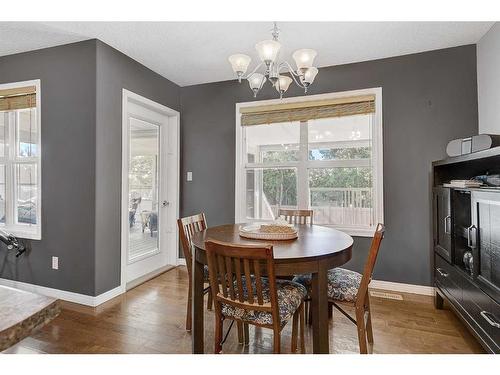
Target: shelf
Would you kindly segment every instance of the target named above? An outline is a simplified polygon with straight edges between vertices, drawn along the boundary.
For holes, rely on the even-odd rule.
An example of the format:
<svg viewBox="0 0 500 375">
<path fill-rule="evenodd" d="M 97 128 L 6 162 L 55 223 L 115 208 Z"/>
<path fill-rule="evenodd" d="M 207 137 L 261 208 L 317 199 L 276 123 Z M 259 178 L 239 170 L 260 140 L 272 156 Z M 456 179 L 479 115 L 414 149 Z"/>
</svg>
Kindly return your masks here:
<svg viewBox="0 0 500 375">
<path fill-rule="evenodd" d="M 496 192 L 500 192 L 500 187 L 492 187 L 488 186 L 476 188 L 458 187 L 442 186 L 444 185 L 437 185 L 436 187 L 440 188 L 453 190 L 458 191 L 462 191 L 466 192 L 477 191 Z"/>
</svg>

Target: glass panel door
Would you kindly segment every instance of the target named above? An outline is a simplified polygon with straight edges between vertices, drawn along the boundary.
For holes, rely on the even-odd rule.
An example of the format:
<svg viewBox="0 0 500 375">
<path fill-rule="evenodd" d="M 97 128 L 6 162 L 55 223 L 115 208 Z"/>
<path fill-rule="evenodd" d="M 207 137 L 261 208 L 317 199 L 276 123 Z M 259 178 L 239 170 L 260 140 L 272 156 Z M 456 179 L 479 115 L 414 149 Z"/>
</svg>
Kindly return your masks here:
<svg viewBox="0 0 500 375">
<path fill-rule="evenodd" d="M 476 281 L 480 284 L 482 289 L 494 299 L 500 303 L 500 233 L 499 229 L 500 223 L 500 200 L 498 193 L 474 191 L 472 200 L 473 216 L 473 225 L 469 231 L 470 242 L 474 250 L 474 259 L 473 259 L 476 277 Z"/>
<path fill-rule="evenodd" d="M 129 244 L 128 261 L 132 262 L 159 251 L 159 197 L 160 193 L 159 184 L 160 131 L 159 126 L 148 122 L 130 117 L 129 122 L 130 149 L 129 156 Z"/>
</svg>

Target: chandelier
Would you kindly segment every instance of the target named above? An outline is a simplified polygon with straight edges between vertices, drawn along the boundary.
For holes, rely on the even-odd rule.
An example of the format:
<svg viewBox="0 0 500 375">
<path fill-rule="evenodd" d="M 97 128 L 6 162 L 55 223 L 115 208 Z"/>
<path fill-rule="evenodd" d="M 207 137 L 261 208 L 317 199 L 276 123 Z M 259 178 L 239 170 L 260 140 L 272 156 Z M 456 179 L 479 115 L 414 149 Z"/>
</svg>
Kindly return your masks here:
<svg viewBox="0 0 500 375">
<path fill-rule="evenodd" d="M 240 83 L 244 79 L 248 80 L 249 85 L 254 94 L 255 98 L 267 80 L 275 87 L 281 98 L 288 89 L 293 80 L 297 86 L 301 87 L 307 93 L 308 88 L 313 82 L 318 72 L 317 68 L 312 65 L 317 53 L 314 49 L 300 49 L 296 51 L 292 55 L 296 65 L 296 71 L 287 61 L 279 62 L 279 53 L 282 45 L 278 42 L 279 34 L 279 30 L 275 21 L 272 31 L 272 40 L 265 40 L 258 43 L 255 46 L 261 61 L 252 72 L 245 76 L 251 61 L 250 56 L 243 54 L 237 54 L 231 55 L 228 59 Z M 266 67 L 263 74 L 258 72 L 261 67 Z M 281 74 L 283 72 L 288 72 L 290 76 Z"/>
</svg>

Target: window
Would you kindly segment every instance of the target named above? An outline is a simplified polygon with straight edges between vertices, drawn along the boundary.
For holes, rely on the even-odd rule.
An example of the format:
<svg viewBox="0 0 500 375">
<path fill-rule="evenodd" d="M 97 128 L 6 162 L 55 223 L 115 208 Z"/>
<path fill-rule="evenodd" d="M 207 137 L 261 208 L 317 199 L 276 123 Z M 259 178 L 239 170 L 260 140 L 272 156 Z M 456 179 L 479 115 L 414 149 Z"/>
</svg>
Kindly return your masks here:
<svg viewBox="0 0 500 375">
<path fill-rule="evenodd" d="M 322 95 L 278 101 L 244 103 L 237 106 L 236 221 L 240 222 L 275 219 L 279 208 L 314 209 L 314 224 L 333 226 L 354 235 L 372 235 L 376 224 L 383 221 L 382 182 L 382 147 L 381 88 L 346 93 Z"/>
<path fill-rule="evenodd" d="M 41 239 L 41 208 L 40 115 L 40 80 L 0 85 L 0 229 L 4 230 L 22 238 Z"/>
</svg>

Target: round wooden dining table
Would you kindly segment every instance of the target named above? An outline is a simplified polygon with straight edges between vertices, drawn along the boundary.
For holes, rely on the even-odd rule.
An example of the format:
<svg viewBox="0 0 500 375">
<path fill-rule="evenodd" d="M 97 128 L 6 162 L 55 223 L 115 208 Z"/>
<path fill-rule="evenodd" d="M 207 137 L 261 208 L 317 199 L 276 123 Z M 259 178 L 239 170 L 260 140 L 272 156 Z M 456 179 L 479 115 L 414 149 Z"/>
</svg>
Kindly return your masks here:
<svg viewBox="0 0 500 375">
<path fill-rule="evenodd" d="M 245 244 L 272 244 L 275 261 L 275 272 L 277 276 L 290 276 L 308 273 L 312 274 L 312 298 L 311 302 L 313 337 L 313 353 L 329 353 L 328 322 L 327 270 L 346 264 L 351 259 L 353 241 L 352 237 L 336 229 L 315 225 L 296 225 L 298 232 L 298 239 L 283 241 L 253 240 L 240 237 L 239 228 L 243 224 L 231 224 L 209 228 L 193 235 L 192 240 L 194 244 L 192 282 L 192 353 L 204 353 L 204 305 L 203 301 L 204 293 L 203 268 L 207 263 L 205 251 L 205 240 L 212 239 L 240 245 Z"/>
</svg>

